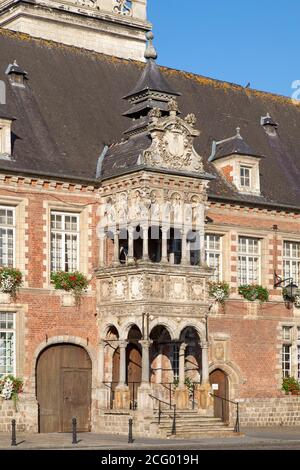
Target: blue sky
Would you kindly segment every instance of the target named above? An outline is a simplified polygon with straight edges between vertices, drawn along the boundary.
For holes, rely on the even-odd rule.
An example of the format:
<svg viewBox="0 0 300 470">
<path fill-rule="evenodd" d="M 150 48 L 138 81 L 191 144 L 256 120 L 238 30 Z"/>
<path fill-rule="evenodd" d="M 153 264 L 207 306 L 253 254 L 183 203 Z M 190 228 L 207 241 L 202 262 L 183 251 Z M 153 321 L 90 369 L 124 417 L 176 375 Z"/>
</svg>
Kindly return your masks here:
<svg viewBox="0 0 300 470">
<path fill-rule="evenodd" d="M 158 62 L 163 65 L 177 69 L 181 69 L 218 79 L 245 85 L 250 82 L 252 88 L 268 91 L 288 96 L 293 94 L 292 82 L 300 79 L 300 0 L 276 0 L 272 1 L 262 0 L 148 0 L 148 16 L 154 27 L 155 42 L 159 55 Z"/>
</svg>

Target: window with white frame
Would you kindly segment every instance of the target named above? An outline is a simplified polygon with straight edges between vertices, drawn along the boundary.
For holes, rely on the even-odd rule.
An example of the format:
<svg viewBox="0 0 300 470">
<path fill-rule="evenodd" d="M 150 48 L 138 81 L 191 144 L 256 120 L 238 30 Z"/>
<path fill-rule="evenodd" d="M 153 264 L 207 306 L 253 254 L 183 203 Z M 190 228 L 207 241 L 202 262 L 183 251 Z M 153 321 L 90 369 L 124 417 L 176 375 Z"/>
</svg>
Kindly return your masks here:
<svg viewBox="0 0 300 470">
<path fill-rule="evenodd" d="M 238 279 L 239 285 L 260 283 L 260 240 L 256 238 L 253 238 L 241 236 L 238 241 Z"/>
<path fill-rule="evenodd" d="M 15 375 L 15 314 L 11 312 L 0 312 L 0 377 L 10 374 Z"/>
<path fill-rule="evenodd" d="M 51 214 L 51 272 L 61 271 L 72 272 L 79 269 L 79 214 L 67 213 L 52 211 Z"/>
<path fill-rule="evenodd" d="M 298 285 L 300 281 L 300 243 L 298 242 L 284 241 L 283 250 L 283 275 L 284 279 L 293 278 L 294 283 Z"/>
<path fill-rule="evenodd" d="M 15 208 L 4 206 L 0 206 L 0 266 L 10 267 L 14 267 L 15 249 Z"/>
<path fill-rule="evenodd" d="M 205 252 L 206 262 L 209 267 L 214 268 L 213 281 L 217 281 L 221 280 L 222 274 L 221 275 L 222 252 L 222 237 L 217 234 L 205 234 Z"/>
<path fill-rule="evenodd" d="M 172 346 L 172 352 L 171 357 L 172 367 L 173 371 L 174 379 L 178 379 L 179 375 L 179 360 L 180 348 L 180 344 L 178 343 L 173 343 Z"/>
<path fill-rule="evenodd" d="M 242 189 L 251 189 L 252 184 L 251 183 L 251 176 L 252 178 L 251 171 L 252 171 L 251 167 L 250 167 L 242 165 L 240 167 L 240 185 Z"/>
<path fill-rule="evenodd" d="M 282 348 L 282 372 L 283 378 L 292 376 L 291 375 L 291 345 L 283 345 Z"/>
</svg>

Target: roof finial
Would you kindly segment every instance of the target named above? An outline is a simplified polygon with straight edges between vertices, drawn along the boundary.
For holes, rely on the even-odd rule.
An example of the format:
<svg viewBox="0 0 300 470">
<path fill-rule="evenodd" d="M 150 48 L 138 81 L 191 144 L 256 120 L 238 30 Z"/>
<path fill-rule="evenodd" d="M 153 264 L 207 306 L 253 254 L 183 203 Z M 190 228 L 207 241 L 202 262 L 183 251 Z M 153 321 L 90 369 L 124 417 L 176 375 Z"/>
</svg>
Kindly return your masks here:
<svg viewBox="0 0 300 470">
<path fill-rule="evenodd" d="M 240 131 L 241 131 L 240 127 L 237 127 L 236 130 L 237 133 L 236 136 L 237 137 L 241 139 L 242 139 Z"/>
<path fill-rule="evenodd" d="M 146 33 L 146 37 L 148 41 L 148 42 L 144 56 L 146 60 L 150 60 L 151 59 L 156 60 L 158 55 L 156 50 L 154 46 L 153 45 L 154 33 L 153 35 L 152 31 L 150 31 Z"/>
</svg>

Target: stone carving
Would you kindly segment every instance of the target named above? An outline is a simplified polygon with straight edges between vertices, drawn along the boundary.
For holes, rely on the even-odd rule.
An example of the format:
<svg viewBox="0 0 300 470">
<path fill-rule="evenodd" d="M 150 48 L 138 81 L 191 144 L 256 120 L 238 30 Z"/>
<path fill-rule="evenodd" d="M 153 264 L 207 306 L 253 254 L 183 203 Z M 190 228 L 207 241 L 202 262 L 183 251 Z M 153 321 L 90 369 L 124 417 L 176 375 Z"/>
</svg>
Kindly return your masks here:
<svg viewBox="0 0 300 470">
<path fill-rule="evenodd" d="M 194 129 L 192 124 L 196 122 L 189 114 L 188 122 L 177 116 L 178 105 L 174 99 L 169 102 L 170 116 L 157 118 L 158 114 L 149 126 L 149 130 L 152 140 L 152 145 L 144 152 L 143 159 L 146 164 L 150 166 L 188 172 L 199 172 L 203 171 L 202 158 L 196 152 L 193 145 L 194 138 L 200 135 L 200 132 Z"/>
<path fill-rule="evenodd" d="M 214 347 L 215 352 L 215 356 L 216 360 L 221 361 L 223 361 L 225 359 L 225 355 L 224 344 L 221 342 L 219 342 L 215 344 L 215 349 Z"/>
<path fill-rule="evenodd" d="M 75 2 L 76 4 L 81 6 L 95 8 L 99 9 L 98 0 L 76 0 Z"/>
<path fill-rule="evenodd" d="M 151 205 L 151 220 L 154 221 L 155 221 L 159 220 L 160 216 L 160 211 L 159 196 L 157 192 L 158 191 L 153 190 L 150 195 Z"/>
<path fill-rule="evenodd" d="M 141 276 L 135 276 L 130 279 L 130 295 L 131 299 L 135 299 L 138 300 L 143 298 L 143 277 Z"/>
<path fill-rule="evenodd" d="M 194 126 L 196 124 L 197 120 L 196 116 L 192 113 L 190 114 L 189 114 L 184 118 L 185 122 L 191 126 Z"/>
<path fill-rule="evenodd" d="M 178 104 L 176 100 L 172 98 L 172 99 L 169 100 L 168 105 L 168 109 L 170 112 L 171 113 L 177 113 L 179 110 Z"/>
<path fill-rule="evenodd" d="M 132 0 L 115 0 L 115 6 L 113 7 L 113 11 L 116 13 L 128 16 L 132 14 Z"/>
<path fill-rule="evenodd" d="M 162 113 L 160 109 L 156 107 L 151 110 L 150 110 L 149 114 L 148 114 L 150 118 L 155 119 L 159 119 L 162 115 Z"/>
<path fill-rule="evenodd" d="M 125 301 L 126 295 L 126 282 L 125 278 L 120 278 L 115 281 L 115 297 L 124 299 Z"/>
</svg>

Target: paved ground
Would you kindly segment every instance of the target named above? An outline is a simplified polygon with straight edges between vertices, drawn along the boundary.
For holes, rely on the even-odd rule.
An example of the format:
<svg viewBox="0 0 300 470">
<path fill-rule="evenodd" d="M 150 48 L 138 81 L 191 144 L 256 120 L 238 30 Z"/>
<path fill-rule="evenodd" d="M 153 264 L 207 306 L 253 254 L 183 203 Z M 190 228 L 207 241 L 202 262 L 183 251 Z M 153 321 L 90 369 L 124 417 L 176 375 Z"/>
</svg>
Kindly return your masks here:
<svg viewBox="0 0 300 470">
<path fill-rule="evenodd" d="M 271 450 L 275 449 L 300 450 L 300 427 L 293 427 L 287 428 L 280 427 L 276 428 L 264 428 L 254 429 L 246 428 L 242 429 L 243 435 L 239 436 L 222 438 L 204 438 L 185 441 L 178 439 L 149 439 L 137 438 L 132 445 L 127 443 L 127 437 L 102 435 L 90 433 L 78 434 L 78 444 L 72 445 L 72 438 L 71 434 L 53 434 L 17 435 L 17 447 L 11 447 L 10 435 L 0 434 L 0 450 L 10 449 L 17 450 L 23 450 L 27 449 L 36 450 L 64 449 L 99 450 L 135 450 L 139 449 L 148 450 L 212 450 L 210 449 L 228 450 L 232 449 L 236 450 L 253 449 Z"/>
</svg>

